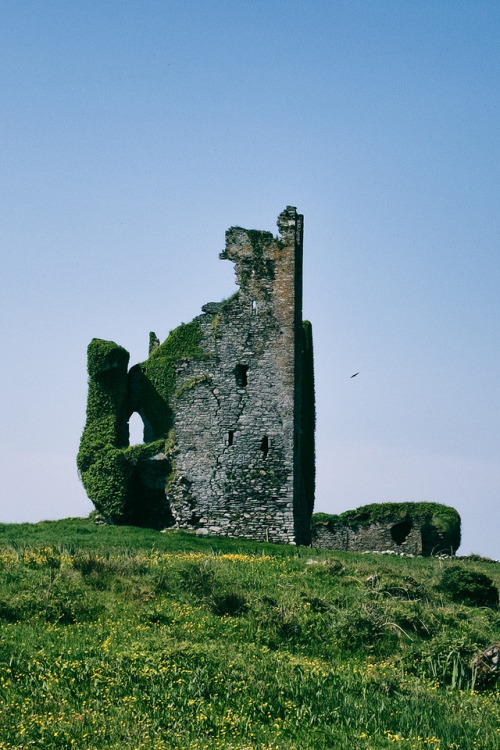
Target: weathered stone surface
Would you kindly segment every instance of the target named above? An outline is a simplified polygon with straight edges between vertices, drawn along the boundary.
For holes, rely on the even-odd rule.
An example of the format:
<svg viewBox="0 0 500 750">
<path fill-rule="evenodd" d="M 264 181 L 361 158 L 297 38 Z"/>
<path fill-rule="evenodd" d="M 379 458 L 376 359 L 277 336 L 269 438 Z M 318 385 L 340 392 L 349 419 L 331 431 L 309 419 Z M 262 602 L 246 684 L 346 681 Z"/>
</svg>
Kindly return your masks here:
<svg viewBox="0 0 500 750">
<path fill-rule="evenodd" d="M 225 302 L 204 304 L 201 316 L 173 331 L 162 346 L 153 331 L 150 335 L 149 359 L 129 370 L 126 391 L 121 397 L 129 417 L 135 411 L 143 418 L 145 444 L 155 448 L 154 454 L 129 448 L 127 439 L 115 440 L 111 446 L 117 461 L 123 457 L 122 485 L 124 498 L 113 512 L 113 521 L 157 526 L 165 522 L 207 533 L 277 542 L 309 544 L 310 538 L 309 522 L 314 496 L 314 389 L 312 367 L 312 342 L 310 325 L 302 322 L 302 253 L 303 217 L 289 205 L 278 218 L 279 235 L 234 226 L 226 232 L 225 251 L 219 256 L 234 262 L 239 291 Z M 103 413 L 93 410 L 86 426 L 87 442 L 92 448 L 80 453 L 81 476 L 91 498 L 107 437 L 100 433 Z M 106 512 L 106 495 L 99 493 L 100 511 Z M 115 422 L 110 399 L 102 404 Z M 164 453 L 157 451 L 156 442 L 164 440 Z"/>
<path fill-rule="evenodd" d="M 494 675 L 498 673 L 500 669 L 500 641 L 492 645 L 481 654 L 475 657 L 472 661 L 472 666 L 475 668 L 478 679 L 483 679 L 487 676 Z"/>
<path fill-rule="evenodd" d="M 455 550 L 451 547 L 448 539 L 436 529 L 430 526 L 428 517 L 421 517 L 415 516 L 407 519 L 396 518 L 379 521 L 374 521 L 365 525 L 361 524 L 353 525 L 335 524 L 319 522 L 313 525 L 311 532 L 311 543 L 312 547 L 360 552 L 375 551 L 389 551 L 414 555 L 427 555 L 444 552 L 454 554 Z"/>
<path fill-rule="evenodd" d="M 203 332 L 202 348 L 209 356 L 205 359 L 182 362 L 176 373 L 176 397 L 173 402 L 177 475 L 168 490 L 168 498 L 174 518 L 180 527 L 204 527 L 213 533 L 279 542 L 309 542 L 309 515 L 302 485 L 300 458 L 301 424 L 300 362 L 302 342 L 301 296 L 302 220 L 294 208 L 288 207 L 277 221 L 283 235 L 276 239 L 269 233 L 232 228 L 226 232 L 226 249 L 220 256 L 234 261 L 240 292 L 221 304 L 209 303 L 203 307 L 204 314 L 197 319 Z"/>
</svg>

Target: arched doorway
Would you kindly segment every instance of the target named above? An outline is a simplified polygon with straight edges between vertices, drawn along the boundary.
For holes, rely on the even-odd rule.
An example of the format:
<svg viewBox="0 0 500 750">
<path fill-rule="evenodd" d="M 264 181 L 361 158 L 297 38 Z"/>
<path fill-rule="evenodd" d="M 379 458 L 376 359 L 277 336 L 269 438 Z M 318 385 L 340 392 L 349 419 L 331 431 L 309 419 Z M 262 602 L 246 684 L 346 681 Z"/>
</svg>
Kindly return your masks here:
<svg viewBox="0 0 500 750">
<path fill-rule="evenodd" d="M 129 420 L 129 444 L 130 446 L 144 443 L 144 424 L 141 417 L 137 412 L 133 412 Z"/>
</svg>

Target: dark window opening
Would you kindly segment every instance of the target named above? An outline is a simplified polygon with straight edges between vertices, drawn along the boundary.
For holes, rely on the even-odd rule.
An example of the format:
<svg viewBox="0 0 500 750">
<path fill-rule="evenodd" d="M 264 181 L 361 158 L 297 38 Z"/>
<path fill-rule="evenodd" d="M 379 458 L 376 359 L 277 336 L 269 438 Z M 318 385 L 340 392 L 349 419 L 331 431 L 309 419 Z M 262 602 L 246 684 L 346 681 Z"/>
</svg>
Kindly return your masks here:
<svg viewBox="0 0 500 750">
<path fill-rule="evenodd" d="M 228 433 L 228 446 L 232 446 L 233 445 L 234 435 L 234 431 L 232 430 L 231 429 Z"/>
<path fill-rule="evenodd" d="M 411 530 L 412 526 L 411 521 L 405 520 L 401 522 L 394 525 L 390 530 L 391 536 L 397 545 L 403 544 L 406 540 Z"/>
<path fill-rule="evenodd" d="M 235 371 L 235 376 L 238 387 L 242 388 L 247 386 L 248 379 L 247 376 L 248 369 L 248 365 L 238 364 L 235 368 L 234 373 Z"/>
<path fill-rule="evenodd" d="M 268 436 L 267 435 L 262 438 L 261 443 L 260 450 L 262 451 L 264 458 L 266 458 L 268 454 L 269 450 L 269 445 L 270 445 Z"/>
</svg>

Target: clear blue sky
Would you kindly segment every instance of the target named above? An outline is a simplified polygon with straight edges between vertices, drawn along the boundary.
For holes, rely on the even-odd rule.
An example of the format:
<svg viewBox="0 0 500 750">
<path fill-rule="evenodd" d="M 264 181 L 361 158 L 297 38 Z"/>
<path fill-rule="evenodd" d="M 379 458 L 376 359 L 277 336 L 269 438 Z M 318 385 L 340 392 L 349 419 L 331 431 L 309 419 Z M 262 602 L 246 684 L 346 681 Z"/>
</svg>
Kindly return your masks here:
<svg viewBox="0 0 500 750">
<path fill-rule="evenodd" d="M 87 514 L 92 508 L 76 475 L 75 459 L 86 408 L 86 347 L 93 337 L 112 339 L 131 351 L 131 363 L 145 359 L 150 329 L 164 339 L 172 328 L 198 314 L 203 303 L 229 296 L 235 289 L 232 264 L 217 259 L 230 225 L 276 231 L 276 215 L 289 203 L 305 215 L 304 316 L 313 321 L 317 387 L 317 510 L 338 512 L 374 501 L 439 501 L 456 507 L 463 519 L 462 553 L 474 552 L 499 558 L 500 475 L 499 222 L 500 164 L 499 152 L 500 4 L 495 0 L 317 0 L 313 3 L 288 0 L 140 0 L 4 0 L 0 9 L 0 190 L 1 306 L 0 521 L 19 521 Z"/>
</svg>

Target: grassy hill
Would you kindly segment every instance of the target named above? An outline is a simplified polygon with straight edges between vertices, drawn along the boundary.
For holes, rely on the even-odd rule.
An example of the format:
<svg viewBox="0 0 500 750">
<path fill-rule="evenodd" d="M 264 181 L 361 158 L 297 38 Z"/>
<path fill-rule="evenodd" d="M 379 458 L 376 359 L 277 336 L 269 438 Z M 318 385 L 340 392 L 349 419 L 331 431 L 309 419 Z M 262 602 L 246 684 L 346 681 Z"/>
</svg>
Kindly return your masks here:
<svg viewBox="0 0 500 750">
<path fill-rule="evenodd" d="M 70 519 L 64 521 L 0 526 L 0 750 L 70 748 L 90 750 L 146 750 L 195 749 L 283 750 L 404 748 L 452 750 L 493 749 L 500 745 L 498 678 L 471 667 L 471 659 L 500 638 L 500 615 L 489 580 L 500 586 L 500 564 L 477 559 L 444 560 L 333 552 L 213 538 L 205 539 L 174 530 L 163 533 L 129 527 L 97 527 L 90 520 Z"/>
</svg>

